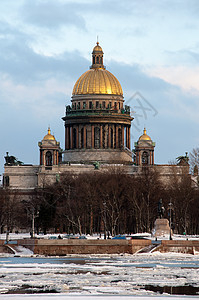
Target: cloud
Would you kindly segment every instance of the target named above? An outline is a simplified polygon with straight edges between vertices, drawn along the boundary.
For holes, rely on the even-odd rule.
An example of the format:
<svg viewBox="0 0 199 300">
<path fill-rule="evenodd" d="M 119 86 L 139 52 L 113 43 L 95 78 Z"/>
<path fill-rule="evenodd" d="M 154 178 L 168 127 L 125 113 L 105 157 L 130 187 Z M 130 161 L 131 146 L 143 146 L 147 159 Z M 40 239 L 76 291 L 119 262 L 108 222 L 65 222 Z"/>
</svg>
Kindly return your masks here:
<svg viewBox="0 0 199 300">
<path fill-rule="evenodd" d="M 50 30 L 52 29 L 56 29 L 62 26 L 73 26 L 81 30 L 86 30 L 85 22 L 84 18 L 78 13 L 78 8 L 79 4 L 72 2 L 63 2 L 58 0 L 54 1 L 28 0 L 30 1 L 26 1 L 21 11 L 21 15 L 25 22 L 32 24 L 36 26 L 44 27 Z"/>
<path fill-rule="evenodd" d="M 164 66 L 158 67 L 158 66 L 150 68 L 151 69 L 146 69 L 146 71 L 150 76 L 154 76 L 160 78 L 165 81 L 171 84 L 179 86 L 180 88 L 188 91 L 193 94 L 199 95 L 199 84 L 198 86 L 199 78 L 199 66 L 195 65 L 196 66 L 190 66 L 182 65 L 180 66 Z"/>
<path fill-rule="evenodd" d="M 36 53 L 31 46 L 31 39 L 29 39 L 28 35 L 16 30 L 4 23 L 2 23 L 0 27 L 1 36 L 0 39 L 0 72 L 3 77 L 7 77 L 12 80 L 18 83 L 27 84 L 33 84 L 37 82 L 37 85 L 41 84 L 44 81 L 55 77 L 60 79 L 77 78 L 80 70 L 88 68 L 89 63 L 86 59 L 82 57 L 78 51 L 72 52 L 65 52 L 60 55 L 54 56 L 46 56 L 40 53 Z"/>
</svg>

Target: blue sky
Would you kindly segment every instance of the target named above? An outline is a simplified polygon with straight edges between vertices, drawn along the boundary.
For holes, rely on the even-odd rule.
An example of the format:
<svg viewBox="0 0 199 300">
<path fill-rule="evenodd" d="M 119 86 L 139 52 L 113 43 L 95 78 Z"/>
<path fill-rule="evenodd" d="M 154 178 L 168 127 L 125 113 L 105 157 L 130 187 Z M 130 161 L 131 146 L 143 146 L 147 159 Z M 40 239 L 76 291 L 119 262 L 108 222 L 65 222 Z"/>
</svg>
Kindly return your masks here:
<svg viewBox="0 0 199 300">
<path fill-rule="evenodd" d="M 97 34 L 104 53 L 104 61 L 107 69 L 117 77 L 123 88 L 125 100 L 131 105 L 134 118 L 132 129 L 132 145 L 142 133 L 143 127 L 146 126 L 147 132 L 156 143 L 155 158 L 155 163 L 167 163 L 198 146 L 199 142 L 198 126 L 199 118 L 199 2 L 195 0 L 125 0 L 121 1 L 117 0 L 72 0 L 7 0 L 0 2 L 0 133 L 1 140 L 0 147 L 0 173 L 3 172 L 4 155 L 7 151 L 25 163 L 39 164 L 39 158 L 38 143 L 46 133 L 49 124 L 57 140 L 64 146 L 64 125 L 61 119 L 64 115 L 65 107 L 70 101 L 72 90 L 76 81 L 83 72 L 87 71 L 91 63 L 91 53 L 96 41 Z"/>
</svg>

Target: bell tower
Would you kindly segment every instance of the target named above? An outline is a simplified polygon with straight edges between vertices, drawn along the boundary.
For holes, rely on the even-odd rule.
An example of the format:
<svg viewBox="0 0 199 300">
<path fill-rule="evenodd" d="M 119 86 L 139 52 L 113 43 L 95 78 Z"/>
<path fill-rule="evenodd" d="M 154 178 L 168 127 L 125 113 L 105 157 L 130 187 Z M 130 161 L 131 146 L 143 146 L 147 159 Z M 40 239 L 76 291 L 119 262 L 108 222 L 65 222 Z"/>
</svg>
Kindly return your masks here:
<svg viewBox="0 0 199 300">
<path fill-rule="evenodd" d="M 138 141 L 136 142 L 135 143 L 135 164 L 138 165 L 146 166 L 147 165 L 154 165 L 154 152 L 155 144 L 151 139 L 146 133 L 146 128 L 144 128 L 143 133 L 144 134 L 140 136 Z"/>
<path fill-rule="evenodd" d="M 98 68 L 105 69 L 104 65 L 103 64 L 103 54 L 104 54 L 102 50 L 101 46 L 99 46 L 99 42 L 97 42 L 95 47 L 93 48 L 92 57 L 92 66 L 89 68 L 93 69 Z"/>
<path fill-rule="evenodd" d="M 43 140 L 42 141 L 38 143 L 38 145 L 40 149 L 40 165 L 42 165 L 48 168 L 50 168 L 54 165 L 58 165 L 61 162 L 62 158 L 62 154 L 60 146 L 60 143 L 56 141 L 55 137 L 51 133 L 51 131 L 49 127 L 48 129 L 48 134 L 44 136 Z"/>
</svg>

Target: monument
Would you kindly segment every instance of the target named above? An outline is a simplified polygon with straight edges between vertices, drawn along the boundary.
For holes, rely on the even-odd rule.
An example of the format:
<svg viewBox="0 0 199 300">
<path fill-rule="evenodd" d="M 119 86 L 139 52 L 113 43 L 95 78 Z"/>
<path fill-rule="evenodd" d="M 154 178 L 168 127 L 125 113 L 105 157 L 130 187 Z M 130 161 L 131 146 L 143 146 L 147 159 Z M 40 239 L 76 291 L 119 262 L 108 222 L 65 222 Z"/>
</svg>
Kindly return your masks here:
<svg viewBox="0 0 199 300">
<path fill-rule="evenodd" d="M 159 237 L 171 236 L 170 237 L 171 240 L 172 232 L 170 228 L 168 219 L 164 218 L 165 210 L 164 205 L 163 207 L 162 199 L 160 199 L 158 203 L 158 218 L 156 219 L 154 229 L 152 231 L 152 236 Z"/>
</svg>

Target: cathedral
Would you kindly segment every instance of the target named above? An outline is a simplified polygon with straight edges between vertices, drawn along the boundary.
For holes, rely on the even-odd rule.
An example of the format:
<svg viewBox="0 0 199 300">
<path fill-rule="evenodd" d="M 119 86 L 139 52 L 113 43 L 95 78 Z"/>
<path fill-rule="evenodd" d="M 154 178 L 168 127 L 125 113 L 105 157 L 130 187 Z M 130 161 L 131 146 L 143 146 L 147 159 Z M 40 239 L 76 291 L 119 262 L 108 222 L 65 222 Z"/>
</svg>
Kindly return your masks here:
<svg viewBox="0 0 199 300">
<path fill-rule="evenodd" d="M 21 191 L 21 195 L 31 195 L 35 188 L 44 186 L 57 181 L 61 173 L 66 172 L 70 172 L 76 174 L 83 172 L 92 172 L 97 171 L 102 172 L 111 166 L 121 166 L 126 173 L 134 175 L 141 171 L 142 166 L 152 166 L 157 169 L 165 180 L 172 172 L 174 167 L 177 174 L 181 174 L 184 167 L 188 170 L 187 164 L 183 165 L 155 165 L 154 158 L 154 152 L 155 144 L 147 133 L 145 127 L 132 151 L 130 131 L 133 118 L 130 111 L 130 107 L 125 104 L 122 88 L 117 78 L 105 68 L 103 58 L 103 51 L 98 41 L 92 52 L 92 63 L 90 69 L 81 75 L 74 85 L 71 101 L 71 105 L 66 106 L 65 116 L 63 118 L 65 130 L 65 144 L 64 151 L 61 150 L 60 144 L 52 134 L 50 128 L 42 140 L 38 143 L 40 154 L 40 160 L 39 165 L 30 165 L 22 164 L 7 154 L 4 170 L 3 182 L 4 186 L 8 186 L 12 189 L 17 189 Z"/>
</svg>

